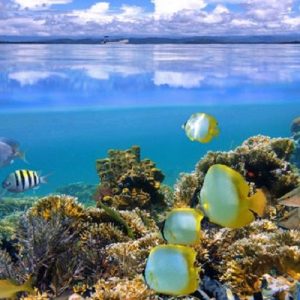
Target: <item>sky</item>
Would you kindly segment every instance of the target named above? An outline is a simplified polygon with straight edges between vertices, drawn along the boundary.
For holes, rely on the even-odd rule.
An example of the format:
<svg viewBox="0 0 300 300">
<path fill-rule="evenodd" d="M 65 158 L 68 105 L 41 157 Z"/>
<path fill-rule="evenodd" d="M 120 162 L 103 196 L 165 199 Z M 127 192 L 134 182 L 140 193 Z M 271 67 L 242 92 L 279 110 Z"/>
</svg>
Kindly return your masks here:
<svg viewBox="0 0 300 300">
<path fill-rule="evenodd" d="M 108 35 L 117 36 L 121 35 L 140 36 L 172 36 L 211 35 L 244 35 L 287 34 L 300 33 L 300 0 L 171 0 L 111 0 L 100 2 L 96 0 L 0 0 L 0 35 L 13 36 L 98 36 Z"/>
</svg>

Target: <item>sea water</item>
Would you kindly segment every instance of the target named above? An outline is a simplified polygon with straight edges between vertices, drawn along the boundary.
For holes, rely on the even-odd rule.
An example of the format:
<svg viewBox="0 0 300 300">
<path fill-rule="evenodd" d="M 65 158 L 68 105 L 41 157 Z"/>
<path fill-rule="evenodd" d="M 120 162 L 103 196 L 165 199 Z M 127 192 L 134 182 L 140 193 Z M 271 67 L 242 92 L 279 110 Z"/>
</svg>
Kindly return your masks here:
<svg viewBox="0 0 300 300">
<path fill-rule="evenodd" d="M 17 159 L 12 165 L 0 169 L 0 182 L 12 171 L 21 168 L 28 168 L 51 174 L 48 179 L 49 183 L 34 192 L 40 195 L 46 194 L 70 183 L 81 182 L 94 184 L 99 182 L 95 167 L 96 158 L 106 158 L 108 149 L 126 149 L 134 145 L 140 145 L 142 158 L 151 158 L 165 174 L 165 183 L 172 187 L 181 172 L 192 172 L 197 162 L 209 151 L 234 149 L 250 136 L 261 134 L 273 137 L 290 136 L 290 124 L 294 118 L 300 116 L 300 45 L 0 45 L 0 135 L 18 140 L 26 154 L 29 165 Z M 193 112 L 206 112 L 215 116 L 219 123 L 220 135 L 208 144 L 190 142 L 181 127 Z"/>
</svg>

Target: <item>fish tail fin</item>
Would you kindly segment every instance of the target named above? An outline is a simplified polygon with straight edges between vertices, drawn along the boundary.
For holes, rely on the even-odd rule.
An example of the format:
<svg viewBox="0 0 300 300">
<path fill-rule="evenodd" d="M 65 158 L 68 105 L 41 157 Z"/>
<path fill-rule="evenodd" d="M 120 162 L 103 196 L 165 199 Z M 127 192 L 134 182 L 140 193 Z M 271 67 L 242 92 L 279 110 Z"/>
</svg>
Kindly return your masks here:
<svg viewBox="0 0 300 300">
<path fill-rule="evenodd" d="M 22 285 L 22 291 L 29 292 L 27 293 L 32 293 L 34 292 L 33 285 L 33 278 L 31 275 L 28 280 Z"/>
<path fill-rule="evenodd" d="M 53 173 L 52 171 L 51 173 L 45 174 L 47 175 L 40 176 L 40 182 L 44 184 L 47 184 L 48 182 L 48 177 L 54 174 Z"/>
<path fill-rule="evenodd" d="M 21 151 L 18 151 L 16 154 L 18 157 L 26 163 L 29 164 L 26 158 L 25 152 Z"/>
<path fill-rule="evenodd" d="M 267 202 L 267 198 L 265 193 L 264 193 L 262 189 L 257 189 L 256 193 L 252 196 L 249 199 L 250 203 L 249 205 L 249 209 L 254 212 L 259 216 L 262 217 L 264 214 Z"/>
<path fill-rule="evenodd" d="M 215 126 L 214 133 L 213 132 L 214 136 L 218 136 L 220 134 L 220 130 L 217 126 L 216 128 Z"/>
<path fill-rule="evenodd" d="M 44 184 L 47 184 L 48 182 L 48 175 L 44 175 L 46 176 L 41 176 L 40 178 L 40 182 Z"/>
</svg>

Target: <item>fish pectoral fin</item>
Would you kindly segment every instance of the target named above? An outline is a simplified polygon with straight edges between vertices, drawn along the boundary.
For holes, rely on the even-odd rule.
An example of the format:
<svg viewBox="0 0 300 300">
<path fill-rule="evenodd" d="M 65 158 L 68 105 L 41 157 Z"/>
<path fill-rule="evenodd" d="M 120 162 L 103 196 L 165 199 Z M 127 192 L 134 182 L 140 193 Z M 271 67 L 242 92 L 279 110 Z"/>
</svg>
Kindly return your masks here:
<svg viewBox="0 0 300 300">
<path fill-rule="evenodd" d="M 253 215 L 256 221 L 257 220 L 261 220 L 262 218 L 259 214 L 254 211 L 250 209 L 249 210 Z"/>
</svg>

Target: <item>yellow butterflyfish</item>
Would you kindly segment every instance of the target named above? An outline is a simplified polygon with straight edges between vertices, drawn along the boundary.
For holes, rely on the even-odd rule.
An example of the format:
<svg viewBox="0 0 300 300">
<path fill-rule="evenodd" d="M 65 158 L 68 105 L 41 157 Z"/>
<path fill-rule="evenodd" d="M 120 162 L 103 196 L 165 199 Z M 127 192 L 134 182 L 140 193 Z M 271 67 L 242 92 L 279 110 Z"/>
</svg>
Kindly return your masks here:
<svg viewBox="0 0 300 300">
<path fill-rule="evenodd" d="M 205 176 L 203 185 L 200 194 L 200 204 L 205 214 L 211 222 L 215 223 L 224 227 L 235 228 L 239 228 L 247 225 L 254 221 L 256 214 L 262 216 L 264 212 L 266 204 L 266 195 L 259 189 L 253 196 L 249 197 L 249 187 L 243 176 L 236 171 L 225 165 L 215 164 L 209 168 Z"/>
<path fill-rule="evenodd" d="M 194 266 L 196 257 L 196 253 L 195 250 L 189 247 L 178 245 L 159 245 L 152 249 L 147 260 L 144 275 L 147 285 L 152 289 L 159 293 L 176 296 L 187 295 L 196 291 L 199 285 L 199 268 Z"/>
<path fill-rule="evenodd" d="M 165 240 L 169 243 L 174 244 L 191 245 L 195 244 L 200 241 L 201 233 L 200 235 L 201 227 L 201 220 L 203 219 L 203 215 L 201 211 L 191 208 L 179 208 L 177 209 L 173 209 L 168 215 L 166 219 L 162 230 L 162 234 Z"/>
<path fill-rule="evenodd" d="M 194 113 L 183 126 L 184 131 L 185 130 L 186 134 L 191 141 L 197 141 L 203 143 L 207 143 L 209 142 L 215 137 L 219 134 L 218 122 L 217 121 L 214 117 L 208 114 L 204 113 Z"/>
</svg>

